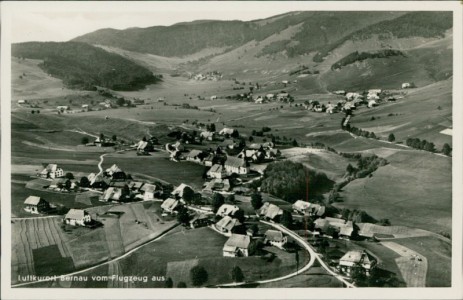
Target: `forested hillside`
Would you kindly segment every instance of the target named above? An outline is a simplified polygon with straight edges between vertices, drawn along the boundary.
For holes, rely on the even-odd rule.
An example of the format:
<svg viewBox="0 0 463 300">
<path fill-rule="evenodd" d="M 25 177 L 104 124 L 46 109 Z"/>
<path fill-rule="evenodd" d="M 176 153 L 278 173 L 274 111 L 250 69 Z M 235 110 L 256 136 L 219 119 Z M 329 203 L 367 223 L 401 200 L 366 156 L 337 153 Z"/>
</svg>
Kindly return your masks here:
<svg viewBox="0 0 463 300">
<path fill-rule="evenodd" d="M 157 82 L 159 78 L 155 76 L 147 69 L 119 55 L 111 53 L 99 48 L 84 43 L 72 42 L 65 42 L 61 43 L 51 42 L 27 42 L 29 43 L 14 44 L 12 47 L 12 56 L 21 58 L 38 59 L 43 61 L 39 66 L 46 72 L 52 76 L 63 80 L 63 83 L 70 88 L 89 90 L 93 90 L 97 86 L 105 87 L 115 90 L 136 90 L 144 87 L 148 84 Z"/>
</svg>

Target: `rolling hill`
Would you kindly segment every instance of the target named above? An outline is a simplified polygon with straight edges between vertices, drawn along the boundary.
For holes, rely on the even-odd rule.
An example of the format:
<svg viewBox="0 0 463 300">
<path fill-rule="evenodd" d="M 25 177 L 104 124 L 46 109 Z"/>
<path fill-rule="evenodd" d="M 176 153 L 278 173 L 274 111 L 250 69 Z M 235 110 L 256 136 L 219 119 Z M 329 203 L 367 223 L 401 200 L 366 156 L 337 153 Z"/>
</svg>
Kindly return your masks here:
<svg viewBox="0 0 463 300">
<path fill-rule="evenodd" d="M 60 43 L 52 42 L 29 42 L 12 45 L 12 56 L 22 60 L 27 59 L 43 60 L 38 65 L 42 70 L 56 78 L 62 79 L 66 87 L 89 90 L 94 90 L 96 85 L 116 90 L 135 90 L 146 87 L 144 86 L 156 82 L 160 80 L 149 70 L 119 55 L 108 52 L 102 49 L 88 44 L 75 42 L 64 42 Z"/>
</svg>

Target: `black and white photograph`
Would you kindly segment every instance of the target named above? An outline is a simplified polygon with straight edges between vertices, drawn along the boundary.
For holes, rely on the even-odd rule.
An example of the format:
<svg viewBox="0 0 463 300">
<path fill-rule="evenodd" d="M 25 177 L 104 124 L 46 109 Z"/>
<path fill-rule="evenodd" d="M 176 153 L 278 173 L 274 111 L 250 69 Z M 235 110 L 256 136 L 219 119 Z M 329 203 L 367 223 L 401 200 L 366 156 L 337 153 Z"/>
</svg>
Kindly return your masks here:
<svg viewBox="0 0 463 300">
<path fill-rule="evenodd" d="M 299 298 L 431 298 L 454 299 L 461 298 L 462 64 L 462 4 L 458 1 L 339 2 L 244 1 L 164 2 L 24 2 L 2 2 L 2 97 L 1 101 L 2 179 L 2 299 L 63 299 L 200 298 Z"/>
</svg>

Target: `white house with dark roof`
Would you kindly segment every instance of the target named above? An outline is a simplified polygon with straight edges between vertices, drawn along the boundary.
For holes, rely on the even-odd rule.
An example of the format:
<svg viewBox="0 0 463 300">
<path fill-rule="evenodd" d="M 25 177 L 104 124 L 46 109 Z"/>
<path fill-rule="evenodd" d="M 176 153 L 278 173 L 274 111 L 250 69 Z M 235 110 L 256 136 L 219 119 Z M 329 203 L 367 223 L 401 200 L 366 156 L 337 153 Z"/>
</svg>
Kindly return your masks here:
<svg viewBox="0 0 463 300">
<path fill-rule="evenodd" d="M 305 215 L 314 216 L 322 216 L 325 212 L 325 206 L 308 202 L 301 200 L 297 200 L 292 206 L 293 210 L 297 212 Z"/>
<path fill-rule="evenodd" d="M 269 244 L 278 248 L 283 249 L 283 247 L 287 242 L 287 237 L 283 235 L 282 231 L 268 229 L 265 233 L 264 236 L 264 244 Z"/>
<path fill-rule="evenodd" d="M 65 224 L 68 224 L 74 226 L 80 225 L 81 226 L 85 226 L 86 224 L 91 222 L 91 218 L 90 214 L 86 211 L 81 209 L 70 209 L 68 213 L 65 216 L 63 220 L 64 220 Z"/>
<path fill-rule="evenodd" d="M 232 135 L 235 131 L 235 129 L 231 128 L 224 128 L 218 132 L 220 133 L 218 134 L 223 135 L 227 135 L 225 134 Z"/>
<path fill-rule="evenodd" d="M 201 163 L 202 161 L 203 156 L 203 152 L 200 150 L 192 150 L 188 153 L 187 153 L 185 157 L 187 161 L 193 161 L 191 162 Z"/>
<path fill-rule="evenodd" d="M 232 234 L 225 244 L 223 248 L 223 257 L 246 257 L 253 254 L 254 249 L 252 241 L 250 237 L 246 235 L 236 234 Z"/>
<path fill-rule="evenodd" d="M 241 174 L 245 174 L 249 173 L 249 166 L 245 159 L 229 156 L 228 156 L 226 161 L 225 162 L 224 166 L 227 173 L 228 174 L 234 174 L 232 173 Z"/>
<path fill-rule="evenodd" d="M 110 176 L 113 176 L 113 174 L 118 173 L 123 171 L 115 164 L 113 164 L 110 168 L 106 169 L 106 173 Z"/>
<path fill-rule="evenodd" d="M 372 269 L 376 267 L 377 262 L 375 258 L 364 250 L 351 250 L 344 255 L 340 258 L 338 268 L 344 273 L 348 275 L 352 275 L 352 269 L 359 268 L 364 271 L 367 276 L 369 276 Z"/>
<path fill-rule="evenodd" d="M 347 221 L 343 219 L 337 218 L 325 217 L 327 218 L 320 218 L 314 221 L 315 227 L 317 229 L 323 233 L 326 234 L 326 233 L 330 227 L 334 228 L 338 233 L 340 238 L 344 238 L 348 239 L 353 236 L 354 230 L 354 225 L 352 221 Z"/>
<path fill-rule="evenodd" d="M 225 234 L 226 235 L 230 235 L 234 231 L 235 227 L 242 225 L 239 221 L 238 219 L 230 217 L 231 216 L 225 216 L 214 225 L 217 230 Z"/>
<path fill-rule="evenodd" d="M 64 176 L 64 171 L 61 167 L 60 169 L 57 164 L 48 164 L 41 172 L 37 174 L 39 177 L 46 178 L 53 178 L 51 179 L 62 177 Z"/>
<path fill-rule="evenodd" d="M 172 196 L 176 197 L 183 198 L 183 193 L 185 188 L 188 187 L 192 189 L 191 186 L 187 185 L 183 183 L 181 183 L 172 193 L 171 192 Z"/>
<path fill-rule="evenodd" d="M 49 203 L 40 197 L 36 196 L 29 196 L 24 202 L 24 210 L 27 212 L 34 214 L 38 214 L 45 211 L 50 208 L 50 207 Z"/>
<path fill-rule="evenodd" d="M 152 200 L 154 199 L 156 194 L 158 193 L 157 186 L 153 184 L 151 184 L 145 183 L 140 189 L 141 192 L 143 196 L 143 200 Z"/>
</svg>

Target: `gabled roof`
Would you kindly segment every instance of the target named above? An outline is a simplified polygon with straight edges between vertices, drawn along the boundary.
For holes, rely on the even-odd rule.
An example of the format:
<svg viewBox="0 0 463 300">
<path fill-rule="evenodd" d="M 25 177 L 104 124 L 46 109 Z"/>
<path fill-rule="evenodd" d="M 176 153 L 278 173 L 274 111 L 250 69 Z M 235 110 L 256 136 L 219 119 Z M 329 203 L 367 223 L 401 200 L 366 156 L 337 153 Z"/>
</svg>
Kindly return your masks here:
<svg viewBox="0 0 463 300">
<path fill-rule="evenodd" d="M 66 219 L 71 219 L 80 220 L 84 218 L 84 216 L 88 214 L 85 210 L 77 209 L 70 209 L 66 215 L 65 216 Z"/>
<path fill-rule="evenodd" d="M 122 170 L 115 164 L 113 164 L 110 168 L 106 169 L 106 172 L 109 173 L 115 173 L 122 172 Z"/>
<path fill-rule="evenodd" d="M 183 183 L 181 183 L 172 193 L 172 195 L 178 195 L 179 197 L 183 197 L 183 192 L 186 187 L 190 187 L 191 188 L 190 186 Z"/>
<path fill-rule="evenodd" d="M 218 209 L 217 214 L 218 215 L 231 215 L 235 213 L 235 212 L 239 210 L 239 207 L 235 205 L 225 204 L 224 204 Z"/>
<path fill-rule="evenodd" d="M 223 166 L 219 164 L 215 164 L 210 168 L 209 172 L 223 172 Z"/>
<path fill-rule="evenodd" d="M 127 186 L 131 189 L 139 189 L 143 190 L 142 188 L 145 183 L 143 182 L 138 182 L 134 181 L 132 182 Z"/>
<path fill-rule="evenodd" d="M 366 265 L 371 264 L 371 263 L 376 261 L 376 259 L 370 255 L 364 250 L 352 250 L 348 252 L 345 255 L 340 258 L 340 264 L 359 264 Z"/>
<path fill-rule="evenodd" d="M 218 133 L 222 135 L 229 134 L 234 134 L 232 133 L 236 130 L 232 128 L 224 128 Z"/>
<path fill-rule="evenodd" d="M 146 141 L 140 140 L 142 141 L 139 141 L 137 148 L 137 150 L 143 150 L 148 146 L 148 142 Z"/>
<path fill-rule="evenodd" d="M 243 159 L 235 157 L 229 156 L 228 156 L 226 161 L 225 162 L 225 166 L 235 167 L 237 168 L 242 167 L 246 167 L 246 161 Z"/>
<path fill-rule="evenodd" d="M 178 206 L 179 202 L 178 200 L 172 198 L 168 198 L 162 203 L 161 208 L 165 210 L 172 210 Z"/>
<path fill-rule="evenodd" d="M 37 196 L 30 196 L 25 200 L 24 204 L 31 205 L 38 205 L 40 201 L 41 198 Z"/>
<path fill-rule="evenodd" d="M 199 155 L 203 152 L 200 150 L 191 150 L 186 156 L 186 157 L 195 158 L 199 156 L 197 155 Z"/>
<path fill-rule="evenodd" d="M 225 244 L 224 247 L 237 248 L 247 249 L 249 246 L 251 240 L 249 236 L 245 235 L 237 234 L 232 234 Z"/>
<path fill-rule="evenodd" d="M 277 206 L 268 202 L 265 202 L 263 206 L 261 207 L 260 211 L 260 215 L 263 215 L 268 218 L 273 219 L 277 216 L 283 214 L 283 210 Z"/>
<path fill-rule="evenodd" d="M 143 187 L 140 188 L 140 190 L 146 192 L 144 193 L 149 192 L 153 192 L 157 189 L 156 185 L 150 184 L 144 184 Z"/>
<path fill-rule="evenodd" d="M 227 229 L 229 231 L 230 231 L 235 227 L 241 225 L 241 223 L 236 219 L 229 216 L 226 216 L 224 217 L 216 223 L 216 227 Z"/>
<path fill-rule="evenodd" d="M 266 239 L 272 241 L 279 242 L 283 241 L 284 237 L 283 233 L 281 231 L 273 230 L 267 230 L 264 235 Z"/>
</svg>

